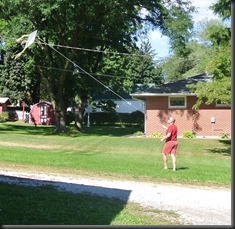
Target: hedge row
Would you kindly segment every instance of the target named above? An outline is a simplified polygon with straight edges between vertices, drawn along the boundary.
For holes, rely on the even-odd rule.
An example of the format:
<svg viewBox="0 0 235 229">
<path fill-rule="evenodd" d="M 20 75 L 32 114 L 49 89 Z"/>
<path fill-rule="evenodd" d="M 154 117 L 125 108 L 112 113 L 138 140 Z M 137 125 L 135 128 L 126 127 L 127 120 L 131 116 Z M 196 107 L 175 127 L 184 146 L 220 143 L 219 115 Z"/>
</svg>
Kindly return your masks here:
<svg viewBox="0 0 235 229">
<path fill-rule="evenodd" d="M 129 125 L 138 125 L 142 126 L 144 123 L 144 115 L 143 113 L 139 111 L 134 111 L 136 112 L 128 113 L 102 112 L 93 113 L 89 113 L 89 120 L 91 125 L 114 125 L 118 124 Z M 88 115 L 87 113 L 84 117 L 84 124 L 87 124 L 88 120 Z"/>
</svg>

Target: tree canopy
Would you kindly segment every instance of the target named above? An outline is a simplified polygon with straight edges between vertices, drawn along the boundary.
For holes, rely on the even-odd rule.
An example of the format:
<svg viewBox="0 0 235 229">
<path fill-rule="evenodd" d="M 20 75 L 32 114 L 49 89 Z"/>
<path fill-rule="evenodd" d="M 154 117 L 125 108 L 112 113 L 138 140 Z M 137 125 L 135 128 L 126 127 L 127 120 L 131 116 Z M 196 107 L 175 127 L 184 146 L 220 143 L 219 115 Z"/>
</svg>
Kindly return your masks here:
<svg viewBox="0 0 235 229">
<path fill-rule="evenodd" d="M 0 12 L 1 16 L 0 27 L 2 43 L 1 47 L 4 51 L 15 55 L 22 50 L 22 46 L 14 40 L 37 29 L 37 40 L 32 48 L 26 50 L 21 59 L 15 60 L 6 55 L 3 71 L 11 71 L 16 63 L 23 61 L 22 68 L 28 66 L 27 71 L 17 73 L 20 82 L 20 76 L 25 75 L 30 82 L 26 85 L 31 89 L 25 91 L 25 95 L 20 94 L 17 96 L 25 100 L 26 96 L 31 97 L 31 101 L 38 99 L 46 98 L 54 102 L 56 114 L 56 132 L 66 131 L 66 110 L 69 105 L 75 107 L 75 119 L 77 128 L 82 129 L 81 120 L 87 98 L 93 93 L 99 82 L 114 87 L 116 83 L 121 85 L 127 81 L 120 81 L 120 77 L 112 81 L 107 77 L 97 75 L 95 80 L 89 73 L 101 73 L 106 74 L 108 68 L 104 67 L 105 51 L 129 53 L 137 49 L 136 42 L 140 33 L 144 33 L 149 29 L 157 28 L 164 34 L 169 35 L 173 49 L 177 47 L 182 54 L 184 45 L 190 35 L 189 31 L 192 27 L 192 22 L 190 16 L 194 9 L 189 1 L 179 0 L 173 1 L 125 0 L 112 0 L 108 1 L 104 0 L 53 0 L 1 0 L 0 5 Z M 32 96 L 32 92 L 37 87 L 37 96 Z M 5 81 L 10 77 L 5 73 Z M 144 74 L 152 74 L 151 70 Z M 5 87 L 4 80 L 0 83 Z M 174 22 L 178 26 L 175 30 Z"/>
<path fill-rule="evenodd" d="M 188 51 L 187 55 L 183 56 L 176 52 L 166 60 L 162 67 L 164 74 L 165 81 L 172 81 L 189 77 L 193 75 L 200 74 L 205 72 L 213 76 L 212 82 L 205 83 L 201 82 L 195 85 L 189 85 L 193 92 L 197 94 L 198 99 L 194 107 L 195 109 L 199 108 L 202 103 L 210 104 L 212 103 L 219 102 L 227 104 L 231 104 L 231 27 L 227 25 L 231 17 L 231 1 L 219 1 L 211 6 L 215 13 L 221 16 L 222 20 L 206 20 L 199 22 L 195 28 L 194 36 L 186 45 Z"/>
</svg>

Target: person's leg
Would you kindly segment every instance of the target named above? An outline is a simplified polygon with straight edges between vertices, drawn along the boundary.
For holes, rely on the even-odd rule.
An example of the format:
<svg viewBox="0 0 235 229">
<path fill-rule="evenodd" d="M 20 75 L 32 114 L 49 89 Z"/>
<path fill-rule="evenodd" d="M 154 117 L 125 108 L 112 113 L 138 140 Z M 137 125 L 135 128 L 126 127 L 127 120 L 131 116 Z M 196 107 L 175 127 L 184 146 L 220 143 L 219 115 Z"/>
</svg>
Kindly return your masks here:
<svg viewBox="0 0 235 229">
<path fill-rule="evenodd" d="M 178 146 L 178 142 L 176 141 L 172 141 L 171 144 L 171 148 L 172 146 L 171 151 L 171 155 L 172 161 L 173 171 L 176 171 L 176 155 L 175 157 L 177 146 Z"/>
<path fill-rule="evenodd" d="M 164 165 L 164 169 L 167 169 L 168 168 L 168 164 L 167 155 L 166 156 L 163 152 L 162 154 Z"/>
<path fill-rule="evenodd" d="M 168 160 L 167 155 L 169 151 L 169 144 L 167 141 L 164 145 L 162 152 L 162 154 L 164 165 L 164 169 L 167 169 L 168 167 Z"/>
<path fill-rule="evenodd" d="M 176 169 L 176 159 L 175 154 L 171 154 L 172 161 L 173 171 L 177 170 Z"/>
</svg>

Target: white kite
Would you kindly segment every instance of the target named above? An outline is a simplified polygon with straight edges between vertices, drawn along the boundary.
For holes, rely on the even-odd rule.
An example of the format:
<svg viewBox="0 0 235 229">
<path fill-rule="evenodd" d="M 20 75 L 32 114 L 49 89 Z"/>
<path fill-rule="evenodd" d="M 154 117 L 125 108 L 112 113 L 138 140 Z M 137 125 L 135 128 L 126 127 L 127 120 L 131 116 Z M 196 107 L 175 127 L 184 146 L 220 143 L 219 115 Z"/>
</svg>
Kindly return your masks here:
<svg viewBox="0 0 235 229">
<path fill-rule="evenodd" d="M 15 60 L 16 59 L 21 56 L 22 53 L 32 44 L 33 44 L 37 34 L 37 30 L 35 30 L 35 31 L 31 33 L 28 35 L 29 34 L 25 35 L 24 35 L 16 40 L 17 43 L 22 42 L 20 43 L 25 43 L 25 40 L 22 41 L 22 40 L 24 37 L 28 37 L 28 40 L 27 38 L 26 43 L 24 49 L 19 53 L 15 56 Z"/>
</svg>

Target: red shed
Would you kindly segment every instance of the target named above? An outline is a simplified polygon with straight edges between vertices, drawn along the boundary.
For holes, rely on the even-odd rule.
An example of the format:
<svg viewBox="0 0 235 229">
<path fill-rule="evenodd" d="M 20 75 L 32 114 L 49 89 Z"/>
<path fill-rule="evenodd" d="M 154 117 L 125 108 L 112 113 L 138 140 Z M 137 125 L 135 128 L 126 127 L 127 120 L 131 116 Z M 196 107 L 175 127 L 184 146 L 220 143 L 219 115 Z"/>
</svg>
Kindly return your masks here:
<svg viewBox="0 0 235 229">
<path fill-rule="evenodd" d="M 52 103 L 44 101 L 38 103 L 33 105 L 31 108 L 29 116 L 29 123 L 37 125 L 53 125 L 55 122 L 55 117 L 54 108 L 52 104 Z"/>
<path fill-rule="evenodd" d="M 7 106 L 11 105 L 11 104 L 8 97 L 0 97 L 0 113 L 7 111 Z"/>
</svg>

